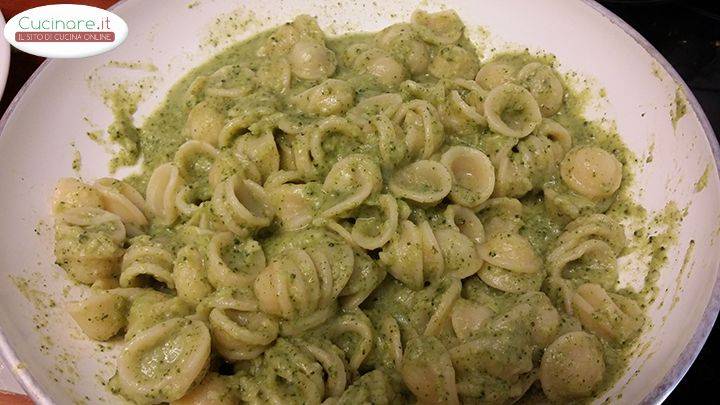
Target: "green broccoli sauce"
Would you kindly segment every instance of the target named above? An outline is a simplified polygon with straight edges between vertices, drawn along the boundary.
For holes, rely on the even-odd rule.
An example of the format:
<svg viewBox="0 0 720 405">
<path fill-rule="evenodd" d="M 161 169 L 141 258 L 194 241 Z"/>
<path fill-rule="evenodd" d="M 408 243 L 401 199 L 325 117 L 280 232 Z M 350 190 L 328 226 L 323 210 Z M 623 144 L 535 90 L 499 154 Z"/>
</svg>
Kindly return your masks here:
<svg viewBox="0 0 720 405">
<path fill-rule="evenodd" d="M 111 169 L 141 163 L 141 172 L 125 180 L 143 193 L 152 170 L 161 164 L 172 160 L 179 146 L 188 139 L 184 127 L 190 109 L 195 103 L 191 89 L 197 77 L 210 75 L 221 67 L 242 62 L 256 70 L 261 62 L 254 54 L 269 34 L 265 32 L 233 45 L 191 71 L 172 87 L 164 101 L 139 127 L 134 124 L 132 116 L 137 108 L 138 97 L 119 87 L 105 97 L 115 117 L 108 130 L 110 140 L 120 146 L 120 150 L 111 160 Z M 623 182 L 615 197 L 607 202 L 609 215 L 630 219 L 635 241 L 628 249 L 636 249 L 651 258 L 644 291 L 632 295 L 646 306 L 655 301 L 657 294 L 656 282 L 660 270 L 667 262 L 667 250 L 677 241 L 677 230 L 684 213 L 672 202 L 646 225 L 647 212 L 632 199 L 629 190 L 634 180 L 634 171 L 640 164 L 639 158 L 626 148 L 610 121 L 589 121 L 582 116 L 590 96 L 590 91 L 576 91 L 565 82 L 565 98 L 562 109 L 552 118 L 572 132 L 574 145 L 596 145 L 613 154 L 623 165 Z M 416 324 L 436 304 L 438 294 L 425 294 L 412 292 L 389 276 L 362 307 L 374 322 L 389 314 L 409 325 Z M 527 237 L 538 255 L 546 255 L 555 240 L 562 232 L 567 221 L 547 215 L 540 194 L 531 193 L 521 199 L 523 206 L 521 234 Z M 516 304 L 515 298 L 488 287 L 475 276 L 463 282 L 462 297 L 488 306 L 497 314 L 506 312 Z M 637 342 L 615 345 L 604 342 L 606 374 L 598 393 L 613 385 L 625 369 Z M 334 77 L 349 81 L 356 91 L 355 100 L 379 93 L 379 86 L 369 76 L 356 73 L 340 62 Z M 285 237 L 260 238 L 267 256 L 271 256 L 290 241 L 290 245 L 307 246 L 328 241 L 328 236 L 310 232 L 294 241 Z M 502 143 L 487 130 L 461 137 L 447 137 L 446 144 L 467 144 L 488 152 Z M 355 152 L 372 154 L 373 150 L 360 143 L 346 141 L 340 137 L 330 136 L 325 146 L 331 156 L 340 157 Z M 552 66 L 556 63 L 553 55 L 532 55 L 527 52 L 497 54 L 494 58 L 518 67 L 536 61 Z M 371 42 L 370 34 L 355 34 L 327 40 L 327 46 L 341 56 L 352 43 Z M 149 233 L 176 250 L 182 237 L 177 230 L 166 227 L 153 227 Z M 152 310 L 139 322 L 150 325 L 162 320 L 164 312 L 185 313 L 185 308 L 167 308 L 167 304 Z M 502 352 L 496 354 L 502 358 L 520 357 L 519 348 L 514 342 L 521 337 L 508 336 Z M 685 114 L 685 103 L 678 88 L 673 115 L 673 125 Z M 233 245 L 225 253 L 231 262 L 244 262 L 247 252 L 237 251 Z M 299 93 L 317 83 L 309 81 L 294 83 L 290 95 Z M 209 185 L 202 183 L 197 185 L 198 198 L 208 199 Z M 220 105 L 221 113 L 226 114 L 238 106 L 231 101 Z M 709 166 L 695 187 L 698 192 L 706 186 Z M 431 86 L 434 79 L 426 75 L 417 80 Z M 521 111 L 507 111 L 503 113 L 511 119 Z M 560 182 L 558 175 L 554 174 L 548 182 Z M 463 47 L 473 47 L 464 38 Z"/>
</svg>

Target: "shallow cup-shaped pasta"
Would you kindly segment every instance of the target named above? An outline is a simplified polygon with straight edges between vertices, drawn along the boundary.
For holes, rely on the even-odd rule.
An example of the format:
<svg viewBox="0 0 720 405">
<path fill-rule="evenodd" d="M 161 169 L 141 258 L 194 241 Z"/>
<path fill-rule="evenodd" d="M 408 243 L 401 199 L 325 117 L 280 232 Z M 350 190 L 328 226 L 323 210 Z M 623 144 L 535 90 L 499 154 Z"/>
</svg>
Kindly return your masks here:
<svg viewBox="0 0 720 405">
<path fill-rule="evenodd" d="M 173 223 L 179 215 L 176 201 L 179 193 L 184 185 L 184 182 L 177 167 L 172 163 L 166 163 L 155 168 L 148 182 L 146 190 L 146 197 L 149 210 L 154 216 L 157 222 L 163 225 L 168 225 Z"/>
<path fill-rule="evenodd" d="M 548 117 L 553 115 L 559 111 L 563 104 L 564 92 L 562 83 L 552 68 L 538 62 L 533 62 L 526 65 L 518 72 L 517 77 L 518 83 L 527 88 L 537 101 L 543 116 Z"/>
<path fill-rule="evenodd" d="M 593 200 L 609 197 L 619 189 L 622 179 L 622 165 L 613 155 L 601 148 L 594 146 L 587 146 L 574 149 L 569 152 L 560 164 L 560 172 L 564 183 L 575 192 Z"/>
<path fill-rule="evenodd" d="M 218 186 L 213 193 L 212 204 L 215 212 L 229 230 L 238 235 L 247 235 L 249 231 L 269 225 L 274 215 L 274 209 L 271 205 L 266 191 L 258 184 L 250 180 L 241 178 L 235 175 Z"/>
<path fill-rule="evenodd" d="M 190 111 L 185 126 L 185 131 L 190 138 L 208 143 L 214 146 L 218 145 L 218 137 L 223 127 L 225 119 L 224 115 L 219 112 L 213 105 L 206 101 L 202 101 L 194 106 Z"/>
<path fill-rule="evenodd" d="M 83 301 L 70 303 L 67 308 L 68 312 L 82 330 L 84 334 L 94 340 L 101 341 L 105 341 L 118 334 L 127 323 L 126 315 L 127 307 L 127 302 L 124 297 L 106 292 L 95 292 Z"/>
<path fill-rule="evenodd" d="M 413 394 L 424 404 L 460 404 L 455 383 L 455 372 L 450 357 L 442 344 L 438 339 L 431 337 L 419 337 L 408 342 L 403 358 L 401 372 L 403 380 Z"/>
<path fill-rule="evenodd" d="M 391 26 L 378 33 L 376 37 L 376 42 L 379 47 L 389 52 L 405 64 L 412 75 L 426 73 L 430 59 L 429 50 L 427 44 L 419 38 L 414 27 L 410 24 L 399 23 Z"/>
<path fill-rule="evenodd" d="M 229 308 L 214 308 L 209 315 L 210 330 L 217 347 L 219 354 L 230 361 L 249 360 L 258 356 L 278 337 L 279 327 L 277 321 L 272 317 L 260 312 L 239 311 Z"/>
<path fill-rule="evenodd" d="M 484 104 L 484 111 L 489 127 L 494 131 L 502 135 L 515 138 L 522 138 L 530 134 L 541 121 L 542 117 L 538 103 L 529 91 L 524 88 L 514 84 L 506 83 L 493 88 L 488 94 Z"/>
<path fill-rule="evenodd" d="M 266 257 L 259 243 L 251 239 L 242 240 L 229 232 L 221 232 L 214 235 L 208 247 L 208 258 L 207 277 L 210 284 L 216 288 L 224 287 L 241 288 L 246 288 L 251 285 L 257 275 L 262 271 L 266 264 Z"/>
<path fill-rule="evenodd" d="M 494 189 L 495 181 L 495 172 L 492 164 L 487 156 L 482 152 L 476 149 L 464 146 L 453 146 L 441 155 L 440 161 L 448 170 L 452 177 L 452 188 L 449 194 L 451 200 L 460 205 L 467 207 L 476 207 L 488 199 L 491 195 Z"/>
<path fill-rule="evenodd" d="M 259 134 L 247 134 L 238 138 L 235 142 L 235 150 L 239 155 L 247 157 L 257 168 L 262 178 L 265 179 L 271 174 L 279 170 L 280 160 L 279 152 L 273 134 L 272 130 L 264 130 Z"/>
<path fill-rule="evenodd" d="M 174 280 L 172 275 L 173 263 L 174 259 L 172 253 L 165 249 L 161 244 L 153 242 L 148 236 L 142 235 L 131 240 L 131 244 L 124 256 L 122 262 L 120 278 L 119 282 L 121 287 L 141 287 L 152 280 L 164 284 L 170 289 L 174 289 Z"/>
<path fill-rule="evenodd" d="M 485 238 L 485 232 L 483 224 L 476 214 L 471 210 L 462 206 L 451 204 L 446 209 L 443 214 L 446 224 L 460 232 L 474 242 L 479 244 L 484 242 Z"/>
<path fill-rule="evenodd" d="M 148 224 L 148 222 L 145 212 L 147 211 L 145 200 L 140 193 L 127 183 L 110 178 L 100 178 L 95 183 L 95 188 L 100 195 L 101 204 L 104 209 L 117 215 L 122 219 L 126 227 L 135 227 L 134 231 L 138 232 L 140 228 Z"/>
<path fill-rule="evenodd" d="M 585 332 L 571 332 L 561 336 L 546 348 L 541 360 L 540 371 L 540 381 L 545 395 L 550 399 L 556 401 L 565 401 L 590 395 L 602 380 L 605 372 L 605 363 L 602 346 L 596 337 Z"/>
<path fill-rule="evenodd" d="M 293 45 L 288 55 L 288 59 L 290 63 L 293 74 L 301 79 L 314 80 L 322 79 L 332 76 L 335 71 L 337 65 L 335 54 L 322 43 L 318 41 L 308 40 L 300 40 Z"/>
<path fill-rule="evenodd" d="M 324 209 L 321 215 L 328 218 L 342 214 L 358 206 L 373 193 L 379 191 L 382 186 L 382 178 L 380 168 L 369 157 L 359 154 L 353 154 L 337 162 L 332 168 L 328 174 L 323 185 L 323 189 L 330 197 L 328 207 Z"/>
<path fill-rule="evenodd" d="M 307 114 L 323 116 L 341 114 L 348 110 L 353 105 L 354 101 L 355 92 L 351 85 L 346 81 L 335 79 L 328 79 L 321 83 L 292 97 L 291 101 L 300 110 Z"/>
<path fill-rule="evenodd" d="M 427 101 L 415 99 L 409 102 L 405 103 L 399 108 L 394 117 L 394 121 L 405 133 L 405 141 L 408 153 L 412 156 L 420 156 L 424 159 L 430 158 L 444 142 L 444 130 L 436 108 Z"/>
<path fill-rule="evenodd" d="M 117 383 L 123 395 L 139 402 L 166 402 L 180 399 L 195 382 L 203 378 L 210 355 L 211 339 L 208 329 L 203 322 L 183 319 L 172 319 L 156 325 L 139 334 L 126 345 L 118 359 Z M 172 357 L 166 354 L 173 353 Z"/>
<path fill-rule="evenodd" d="M 473 79 L 477 74 L 479 67 L 479 63 L 476 55 L 464 48 L 459 46 L 452 45 L 441 49 L 431 62 L 428 70 L 434 76 L 440 79 L 451 79 L 455 78 L 466 79 Z"/>
<path fill-rule="evenodd" d="M 612 342 L 622 343 L 640 333 L 644 320 L 642 312 L 638 304 L 631 299 L 617 294 L 610 295 L 599 285 L 591 283 L 578 286 L 572 299 L 573 312 L 580 320 L 586 329 L 603 338 Z"/>
<path fill-rule="evenodd" d="M 454 10 L 446 10 L 434 13 L 429 13 L 422 10 L 417 10 L 412 15 L 411 20 L 414 25 L 416 30 L 422 39 L 432 44 L 439 45 L 448 45 L 457 42 L 462 35 L 464 29 L 464 25 L 457 14 Z"/>
<path fill-rule="evenodd" d="M 491 90 L 494 88 L 503 84 L 513 82 L 515 77 L 516 68 L 508 63 L 498 61 L 494 61 L 485 64 L 480 68 L 475 78 L 475 80 L 480 86 L 486 90 Z"/>
<path fill-rule="evenodd" d="M 177 293 L 179 297 L 188 303 L 197 305 L 203 298 L 212 292 L 212 288 L 207 279 L 207 268 L 205 256 L 199 252 L 197 248 L 190 246 L 185 246 L 178 251 L 173 267 L 172 276 Z"/>
<path fill-rule="evenodd" d="M 446 167 L 439 162 L 428 160 L 421 160 L 410 164 L 402 168 L 395 173 L 390 180 L 389 187 L 392 193 L 399 197 L 408 199 L 419 203 L 430 204 L 436 204 L 449 194 L 452 188 L 452 176 Z"/>
<path fill-rule="evenodd" d="M 257 277 L 254 282 L 254 291 L 259 303 L 260 308 L 263 312 L 289 320 L 294 320 L 308 316 L 317 311 L 321 311 L 329 306 L 337 296 L 333 283 L 333 265 L 323 250 L 314 250 L 309 252 L 299 249 L 290 249 L 279 257 L 273 258 L 268 265 Z M 321 323 L 328 318 L 324 317 L 318 321 Z"/>
<path fill-rule="evenodd" d="M 101 196 L 95 188 L 75 178 L 61 178 L 56 184 L 53 196 L 53 213 L 57 214 L 67 209 L 82 207 L 102 208 L 102 203 Z"/>
</svg>

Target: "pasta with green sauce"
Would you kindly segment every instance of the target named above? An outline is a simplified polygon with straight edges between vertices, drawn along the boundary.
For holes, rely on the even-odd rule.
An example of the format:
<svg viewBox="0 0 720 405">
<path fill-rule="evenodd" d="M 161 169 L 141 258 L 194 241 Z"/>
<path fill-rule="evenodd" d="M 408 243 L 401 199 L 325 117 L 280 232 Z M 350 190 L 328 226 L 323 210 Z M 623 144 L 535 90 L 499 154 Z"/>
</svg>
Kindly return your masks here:
<svg viewBox="0 0 720 405">
<path fill-rule="evenodd" d="M 54 201 L 56 262 L 77 282 L 91 286 L 88 298 L 67 307 L 88 338 L 104 341 L 118 336 L 125 341 L 109 386 L 114 393 L 136 403 L 217 404 L 329 404 L 574 402 L 589 400 L 613 384 L 628 358 L 626 349 L 642 330 L 644 319 L 641 298 L 618 288 L 618 260 L 628 242 L 618 212 L 610 210 L 627 180 L 622 145 L 596 135 L 575 108 L 576 99 L 549 59 L 524 53 L 500 54 L 482 64 L 456 12 L 415 12 L 409 23 L 395 24 L 377 33 L 327 38 L 313 18 L 305 16 L 237 44 L 190 73 L 173 88 L 164 104 L 139 130 L 144 172 L 122 180 L 107 178 L 89 184 L 69 177 L 58 181 Z"/>
</svg>

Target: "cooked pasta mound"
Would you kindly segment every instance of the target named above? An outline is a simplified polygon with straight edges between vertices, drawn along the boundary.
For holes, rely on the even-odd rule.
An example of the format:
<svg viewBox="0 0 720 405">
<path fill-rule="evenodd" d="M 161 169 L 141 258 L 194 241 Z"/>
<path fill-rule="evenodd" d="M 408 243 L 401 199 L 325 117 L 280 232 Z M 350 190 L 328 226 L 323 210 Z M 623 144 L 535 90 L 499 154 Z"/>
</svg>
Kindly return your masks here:
<svg viewBox="0 0 720 405">
<path fill-rule="evenodd" d="M 68 304 L 69 312 L 86 336 L 97 341 L 125 339 L 109 386 L 114 393 L 136 403 L 215 404 L 347 404 L 568 402 L 590 400 L 613 384 L 645 322 L 640 298 L 618 286 L 618 260 L 628 243 L 616 209 L 629 179 L 625 146 L 593 130 L 578 112 L 579 101 L 548 57 L 524 53 L 500 54 L 482 63 L 456 12 L 415 12 L 408 23 L 395 24 L 376 33 L 327 38 L 312 17 L 304 16 L 236 45 L 191 72 L 173 88 L 164 104 L 138 129 L 143 171 L 124 180 L 105 178 L 89 183 L 66 177 L 57 183 L 53 204 L 57 263 L 77 282 L 91 286 L 84 300 Z"/>
</svg>

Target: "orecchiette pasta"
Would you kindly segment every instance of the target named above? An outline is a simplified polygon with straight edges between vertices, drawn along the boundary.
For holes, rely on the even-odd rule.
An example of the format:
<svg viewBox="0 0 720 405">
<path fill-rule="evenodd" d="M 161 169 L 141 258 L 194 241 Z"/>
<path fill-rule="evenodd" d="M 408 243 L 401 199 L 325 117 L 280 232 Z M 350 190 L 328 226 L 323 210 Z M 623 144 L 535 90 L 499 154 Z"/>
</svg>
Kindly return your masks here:
<svg viewBox="0 0 720 405">
<path fill-rule="evenodd" d="M 614 382 L 629 359 L 629 347 L 643 330 L 648 295 L 620 288 L 621 256 L 629 244 L 622 223 L 646 218 L 627 192 L 632 160 L 618 137 L 582 117 L 579 97 L 556 70 L 553 57 L 522 52 L 499 52 L 487 61 L 478 56 L 485 44 L 473 44 L 455 11 L 417 12 L 407 21 L 373 33 L 328 38 L 307 14 L 229 48 L 183 78 L 141 128 L 128 127 L 127 140 L 116 123 L 109 130 L 110 140 L 133 145 L 112 163 L 140 161 L 140 170 L 123 180 L 104 178 L 88 183 L 74 178 L 59 179 L 52 198 L 56 261 L 75 281 L 91 286 L 66 307 L 82 333 L 106 346 L 124 343 L 109 390 L 134 404 L 216 404 L 496 404 L 589 401 Z"/>
<path fill-rule="evenodd" d="M 580 147 L 569 152 L 562 161 L 560 165 L 560 171 L 563 181 L 574 191 L 590 199 L 597 199 L 610 196 L 619 189 L 622 179 L 622 165 L 613 155 L 598 147 Z"/>
<path fill-rule="evenodd" d="M 544 393 L 552 400 L 567 400 L 590 395 L 603 378 L 605 367 L 602 348 L 597 338 L 585 332 L 571 332 L 560 337 L 547 348 L 543 355 L 540 368 L 540 379 Z"/>
<path fill-rule="evenodd" d="M 138 401 L 164 402 L 180 399 L 193 384 L 203 378 L 210 355 L 211 341 L 209 332 L 205 324 L 199 321 L 192 321 L 181 319 L 172 319 L 156 325 L 139 334 L 129 342 L 118 359 L 117 385 L 123 394 Z M 170 357 L 167 353 L 173 353 Z"/>
<path fill-rule="evenodd" d="M 469 147 L 455 146 L 447 150 L 440 158 L 441 163 L 446 166 L 452 177 L 452 188 L 449 195 L 451 200 L 457 204 L 467 207 L 474 207 L 478 206 L 490 197 L 493 191 L 495 183 L 495 175 L 493 166 L 488 157 L 480 151 Z"/>
<path fill-rule="evenodd" d="M 493 131 L 506 136 L 516 138 L 522 138 L 530 134 L 541 121 L 542 117 L 539 107 L 532 94 L 525 89 L 515 84 L 508 83 L 493 88 L 488 94 L 484 102 L 484 112 L 489 126 Z"/>
<path fill-rule="evenodd" d="M 298 94 L 292 98 L 293 104 L 303 112 L 323 116 L 341 114 L 348 110 L 353 104 L 355 92 L 351 85 L 344 81 L 335 79 L 328 79 L 318 85 Z"/>
</svg>

